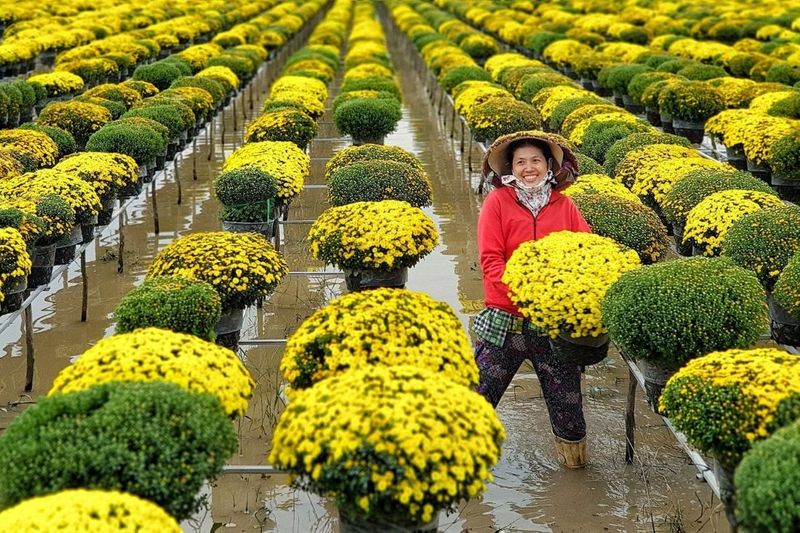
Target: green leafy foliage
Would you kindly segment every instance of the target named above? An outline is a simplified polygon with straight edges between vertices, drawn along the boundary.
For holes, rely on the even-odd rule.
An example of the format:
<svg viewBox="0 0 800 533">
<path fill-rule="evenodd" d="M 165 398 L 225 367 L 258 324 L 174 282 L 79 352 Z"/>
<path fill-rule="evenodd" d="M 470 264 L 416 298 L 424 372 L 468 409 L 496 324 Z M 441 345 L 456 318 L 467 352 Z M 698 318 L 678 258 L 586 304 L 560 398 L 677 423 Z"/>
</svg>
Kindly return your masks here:
<svg viewBox="0 0 800 533">
<path fill-rule="evenodd" d="M 356 162 L 338 169 L 331 173 L 327 179 L 330 204 L 336 206 L 362 201 L 402 200 L 416 207 L 430 206 L 432 201 L 431 183 L 423 171 L 407 163 L 384 160 L 373 160 Z"/>
<path fill-rule="evenodd" d="M 713 351 L 752 346 L 768 327 L 766 303 L 764 291 L 753 274 L 737 266 L 729 258 L 707 258 L 698 257 L 651 265 L 623 274 L 608 290 L 602 303 L 602 317 L 612 339 L 628 356 L 660 362 L 675 369 L 693 358 Z"/>
<path fill-rule="evenodd" d="M 139 165 L 153 163 L 157 155 L 161 155 L 166 149 L 166 143 L 160 134 L 155 130 L 145 125 L 133 123 L 124 123 L 117 122 L 108 124 L 93 134 L 86 143 L 86 151 L 117 152 L 131 156 Z"/>
<path fill-rule="evenodd" d="M 395 130 L 397 124 L 402 116 L 400 105 L 397 100 L 384 99 L 362 98 L 349 101 L 339 106 L 334 114 L 334 122 L 338 131 L 358 139 L 373 139 L 385 136 Z"/>
<path fill-rule="evenodd" d="M 592 229 L 593 233 L 610 238 L 636 251 L 643 264 L 651 264 L 664 258 L 668 252 L 670 243 L 666 229 L 655 212 L 645 205 L 611 195 L 599 193 L 591 194 L 582 193 L 573 196 L 573 200 Z"/>
<path fill-rule="evenodd" d="M 190 393 L 173 384 L 164 382 L 131 383 L 113 382 L 78 392 L 44 397 L 14 420 L 0 437 L 0 505 L 9 506 L 27 498 L 53 493 L 68 488 L 85 488 L 118 490 L 136 495 L 156 503 L 177 519 L 187 519 L 202 502 L 196 496 L 204 481 L 219 472 L 225 461 L 236 448 L 236 436 L 232 425 L 217 399 L 209 394 Z"/>
<path fill-rule="evenodd" d="M 170 276 L 158 276 L 147 279 L 140 285 L 132 290 L 121 300 L 114 313 L 116 321 L 116 333 L 127 333 L 139 328 L 155 327 L 194 335 L 206 340 L 213 341 L 215 336 L 214 327 L 218 321 L 221 313 L 221 300 L 214 287 L 205 282 Z"/>
<path fill-rule="evenodd" d="M 775 432 L 770 438 L 755 444 L 743 458 L 735 473 L 734 483 L 736 487 L 736 515 L 742 529 L 755 533 L 791 533 L 800 530 L 800 468 L 800 420 Z"/>
<path fill-rule="evenodd" d="M 274 212 L 276 206 L 267 207 L 267 201 L 274 200 L 277 194 L 278 186 L 276 179 L 270 174 L 258 168 L 251 166 L 247 166 L 221 173 L 214 181 L 214 190 L 217 197 L 225 206 L 221 215 L 222 219 L 235 222 L 268 222 L 267 210 Z"/>
<path fill-rule="evenodd" d="M 793 205 L 766 209 L 745 215 L 732 224 L 723 242 L 722 255 L 730 258 L 740 266 L 755 273 L 766 290 L 771 291 L 778 277 L 793 255 L 800 251 L 800 208 Z"/>
<path fill-rule="evenodd" d="M 462 65 L 446 70 L 439 78 L 439 83 L 442 88 L 449 93 L 453 88 L 464 81 L 491 81 L 491 75 L 484 69 L 478 66 L 468 65 Z"/>
<path fill-rule="evenodd" d="M 154 85 L 160 90 L 164 90 L 168 88 L 172 82 L 184 75 L 189 75 L 192 73 L 184 74 L 177 66 L 162 62 L 159 62 L 147 65 L 141 65 L 137 67 L 133 74 L 133 79 L 136 80 L 146 81 Z"/>
</svg>

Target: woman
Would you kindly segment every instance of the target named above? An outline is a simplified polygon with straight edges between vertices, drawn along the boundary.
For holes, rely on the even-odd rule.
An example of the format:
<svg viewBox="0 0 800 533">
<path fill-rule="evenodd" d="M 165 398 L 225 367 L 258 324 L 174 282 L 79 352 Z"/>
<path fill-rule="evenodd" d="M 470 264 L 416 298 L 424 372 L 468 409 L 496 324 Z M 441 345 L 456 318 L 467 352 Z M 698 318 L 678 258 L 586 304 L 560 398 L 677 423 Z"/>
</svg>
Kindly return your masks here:
<svg viewBox="0 0 800 533">
<path fill-rule="evenodd" d="M 481 208 L 478 224 L 478 244 L 483 277 L 486 308 L 475 318 L 474 329 L 478 338 L 475 354 L 480 373 L 479 391 L 495 408 L 525 358 L 530 360 L 538 376 L 547 406 L 560 462 L 570 468 L 583 468 L 586 462 L 586 431 L 582 408 L 580 367 L 562 364 L 553 358 L 548 338 L 532 326 L 507 296 L 508 288 L 501 280 L 507 261 L 522 242 L 539 239 L 552 232 L 564 230 L 587 232 L 591 230 L 572 201 L 558 191 L 569 185 L 577 173 L 577 161 L 563 138 L 537 131 L 511 133 L 498 139 L 488 150 L 484 159 L 484 176 L 493 173 L 492 183 L 495 188 L 486 197 Z"/>
</svg>

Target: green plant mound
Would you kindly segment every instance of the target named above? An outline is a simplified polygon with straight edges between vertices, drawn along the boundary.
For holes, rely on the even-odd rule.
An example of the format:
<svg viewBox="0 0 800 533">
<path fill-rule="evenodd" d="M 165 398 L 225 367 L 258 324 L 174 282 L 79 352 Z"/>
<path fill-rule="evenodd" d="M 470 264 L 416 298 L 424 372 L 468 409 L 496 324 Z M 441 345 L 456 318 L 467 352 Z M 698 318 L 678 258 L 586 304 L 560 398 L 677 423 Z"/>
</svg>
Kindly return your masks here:
<svg viewBox="0 0 800 533">
<path fill-rule="evenodd" d="M 220 216 L 223 220 L 235 222 L 267 222 L 274 218 L 275 207 L 274 202 L 278 192 L 278 183 L 274 176 L 259 168 L 251 166 L 246 166 L 222 173 L 213 181 L 214 193 L 224 206 Z M 273 204 L 266 203 L 273 200 Z"/>
<path fill-rule="evenodd" d="M 480 142 L 487 141 L 491 142 L 501 136 L 519 131 L 536 130 L 540 129 L 542 125 L 541 117 L 530 104 L 511 98 L 494 98 L 473 107 L 469 114 L 468 125 L 476 140 Z"/>
<path fill-rule="evenodd" d="M 397 124 L 402 117 L 401 107 L 397 100 L 387 99 L 357 98 L 341 104 L 337 109 L 333 117 L 336 128 L 340 133 L 351 136 L 355 139 L 374 139 L 381 138 L 395 130 Z"/>
<path fill-rule="evenodd" d="M 776 141 L 770 151 L 770 155 L 768 161 L 775 176 L 777 176 L 785 180 L 791 180 L 800 183 L 800 133 L 796 132 L 792 132 Z"/>
<path fill-rule="evenodd" d="M 585 132 L 582 138 L 582 151 L 587 155 L 593 158 L 601 164 L 605 162 L 606 154 L 615 143 L 635 133 L 645 133 L 652 130 L 650 126 L 643 123 L 632 123 L 619 120 L 608 120 L 606 121 L 598 121 L 590 123 Z"/>
<path fill-rule="evenodd" d="M 724 77 L 729 75 L 724 68 L 718 66 L 701 64 L 686 65 L 676 73 L 678 76 L 682 76 L 690 80 L 697 81 L 707 81 L 714 78 Z"/>
<path fill-rule="evenodd" d="M 650 85 L 656 82 L 676 77 L 675 75 L 666 72 L 652 71 L 647 71 L 636 75 L 631 79 L 627 86 L 627 94 L 636 102 L 641 103 L 641 99 L 644 92 Z"/>
<path fill-rule="evenodd" d="M 186 124 L 182 115 L 176 108 L 170 105 L 150 105 L 145 107 L 140 107 L 132 109 L 124 114 L 122 118 L 138 117 L 147 118 L 155 121 L 163 125 L 168 128 L 170 139 L 177 139 L 186 128 Z"/>
<path fill-rule="evenodd" d="M 357 162 L 335 170 L 327 179 L 330 204 L 337 206 L 363 201 L 402 200 L 416 207 L 430 206 L 432 201 L 431 183 L 423 171 L 406 163 L 386 160 L 374 160 Z"/>
<path fill-rule="evenodd" d="M 158 132 L 147 125 L 132 123 L 114 122 L 105 126 L 91 135 L 86 144 L 86 151 L 113 152 L 121 153 L 130 156 L 140 165 L 154 163 L 156 156 L 163 154 L 166 149 L 166 142 Z"/>
<path fill-rule="evenodd" d="M 734 481 L 736 488 L 736 516 L 742 529 L 754 533 L 791 533 L 800 530 L 800 467 L 800 420 L 777 431 L 769 438 L 756 444 L 744 457 L 736 470 Z"/>
<path fill-rule="evenodd" d="M 145 81 L 154 85 L 160 90 L 164 90 L 168 88 L 172 82 L 184 75 L 178 66 L 162 62 L 145 65 L 141 65 L 137 67 L 133 74 L 133 80 L 140 81 Z M 188 75 L 192 75 L 190 71 Z"/>
<path fill-rule="evenodd" d="M 448 94 L 455 87 L 464 81 L 492 81 L 491 76 L 486 70 L 480 67 L 471 65 L 463 65 L 447 69 L 439 78 L 439 84 Z"/>
<path fill-rule="evenodd" d="M 218 82 L 210 78 L 202 77 L 187 76 L 178 78 L 171 83 L 170 88 L 190 87 L 197 88 L 204 90 L 210 94 L 213 100 L 215 106 L 220 104 L 224 99 L 226 95 L 224 87 Z"/>
<path fill-rule="evenodd" d="M 171 383 L 159 382 L 138 383 L 112 382 L 83 391 L 46 397 L 17 417 L 0 437 L 0 506 L 7 507 L 25 499 L 73 488 L 117 490 L 133 494 L 156 503 L 178 520 L 186 519 L 199 508 L 202 500 L 196 496 L 204 482 L 220 471 L 226 460 L 235 450 L 237 441 L 235 432 L 219 401 L 210 394 L 190 393 Z"/>
<path fill-rule="evenodd" d="M 209 59 L 206 65 L 207 67 L 218 66 L 228 67 L 235 73 L 240 80 L 248 80 L 254 74 L 256 67 L 251 60 L 245 57 L 231 54 L 224 54 L 222 55 L 213 57 Z"/>
<path fill-rule="evenodd" d="M 338 108 L 344 103 L 356 99 L 373 97 L 379 99 L 387 99 L 395 101 L 400 105 L 399 101 L 393 93 L 386 91 L 369 91 L 369 96 L 366 95 L 364 91 L 353 91 L 339 94 L 334 99 L 331 105 L 331 109 L 335 113 Z M 267 103 L 265 103 L 264 110 L 265 112 L 267 109 Z"/>
<path fill-rule="evenodd" d="M 672 144 L 689 148 L 693 145 L 684 137 L 675 135 L 654 132 L 652 133 L 635 133 L 617 141 L 609 147 L 605 155 L 604 169 L 603 173 L 613 176 L 616 175 L 616 167 L 625 157 L 629 152 L 647 145 L 658 144 Z"/>
<path fill-rule="evenodd" d="M 636 76 L 646 72 L 652 72 L 652 68 L 642 64 L 612 64 L 601 69 L 598 73 L 598 82 L 601 86 L 621 94 L 627 94 L 628 86 L 632 79 Z"/>
<path fill-rule="evenodd" d="M 383 160 L 401 162 L 409 165 L 421 171 L 423 170 L 421 163 L 418 158 L 409 152 L 397 146 L 392 146 L 372 144 L 365 144 L 358 146 L 351 146 L 343 149 L 335 153 L 327 163 L 325 167 L 325 179 L 327 180 L 334 171 L 360 161 Z"/>
<path fill-rule="evenodd" d="M 606 173 L 602 165 L 590 157 L 580 152 L 576 152 L 575 155 L 578 162 L 579 175 L 590 174 L 606 174 Z"/>
<path fill-rule="evenodd" d="M 771 291 L 778 277 L 793 255 L 800 251 L 800 208 L 793 205 L 766 209 L 745 215 L 733 223 L 726 236 L 722 248 L 722 255 L 730 258 L 741 267 L 754 272 L 766 290 Z"/>
<path fill-rule="evenodd" d="M 702 122 L 724 110 L 725 106 L 720 93 L 708 83 L 700 81 L 685 81 L 687 82 L 672 83 L 663 88 L 658 96 L 659 112 L 670 115 L 674 118 L 690 122 Z"/>
<path fill-rule="evenodd" d="M 518 88 L 519 98 L 525 102 L 531 102 L 534 97 L 541 91 L 549 87 L 562 86 L 573 86 L 574 82 L 571 78 L 555 72 L 545 72 L 525 76 L 519 83 Z"/>
<path fill-rule="evenodd" d="M 101 97 L 82 95 L 73 99 L 72 101 L 89 103 L 106 108 L 111 114 L 111 119 L 117 119 L 125 113 L 127 109 L 124 103 Z"/>
<path fill-rule="evenodd" d="M 723 171 L 707 169 L 699 169 L 689 173 L 681 180 L 665 195 L 665 199 L 661 206 L 663 214 L 669 223 L 676 227 L 683 227 L 689 212 L 706 197 L 714 193 L 726 190 L 752 190 L 776 196 L 778 195 L 771 187 L 748 172 L 740 171 Z"/>
<path fill-rule="evenodd" d="M 169 276 L 149 278 L 132 290 L 121 300 L 114 313 L 116 321 L 115 333 L 126 333 L 140 328 L 155 327 L 172 331 L 191 334 L 206 340 L 214 341 L 214 326 L 218 322 L 221 312 L 221 303 L 220 298 L 213 286 L 205 282 Z"/>
<path fill-rule="evenodd" d="M 665 257 L 669 249 L 669 240 L 666 229 L 655 212 L 647 206 L 615 196 L 601 193 L 583 193 L 573 196 L 573 200 L 592 229 L 593 233 L 610 238 L 636 251 L 644 265 L 659 261 Z"/>
<path fill-rule="evenodd" d="M 638 270 L 623 274 L 608 290 L 602 303 L 602 317 L 611 338 L 628 356 L 639 359 L 656 361 L 676 369 L 692 358 L 717 350 L 751 347 L 768 327 L 767 313 L 764 291 L 753 274 L 739 267 L 728 258 L 705 258 L 697 257 L 646 266 Z"/>
<path fill-rule="evenodd" d="M 800 254 L 794 254 L 790 259 L 778 277 L 777 281 L 774 285 L 772 295 L 776 302 L 794 318 L 800 319 Z"/>
</svg>

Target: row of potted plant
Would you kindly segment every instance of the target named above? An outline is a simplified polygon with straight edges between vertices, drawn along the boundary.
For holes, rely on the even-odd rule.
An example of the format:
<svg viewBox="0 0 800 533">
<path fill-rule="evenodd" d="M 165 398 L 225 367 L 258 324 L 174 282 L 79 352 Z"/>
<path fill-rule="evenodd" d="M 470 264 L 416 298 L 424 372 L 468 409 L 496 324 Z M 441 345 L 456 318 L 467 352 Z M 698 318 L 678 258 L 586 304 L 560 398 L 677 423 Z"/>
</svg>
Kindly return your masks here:
<svg viewBox="0 0 800 533">
<path fill-rule="evenodd" d="M 332 103 L 333 121 L 339 132 L 352 138 L 354 144 L 382 144 L 385 136 L 395 130 L 397 124 L 402 117 L 401 106 L 401 92 L 395 76 L 393 66 L 386 45 L 386 38 L 382 28 L 376 17 L 372 3 L 367 1 L 356 1 L 352 27 L 347 40 L 347 51 L 344 58 L 344 72 L 338 95 Z"/>
<path fill-rule="evenodd" d="M 214 109 L 220 108 L 238 80 L 230 70 L 222 67 L 206 67 L 207 76 L 184 76 L 173 82 L 171 88 L 163 91 L 145 81 L 131 81 L 120 84 L 107 84 L 90 89 L 85 96 L 92 101 L 67 101 L 49 105 L 36 124 L 2 132 L 0 142 L 3 146 L 5 183 L 3 198 L 9 209 L 6 224 L 22 229 L 34 264 L 27 286 L 31 288 L 49 282 L 53 265 L 67 263 L 73 258 L 76 246 L 93 238 L 95 224 L 108 224 L 116 196 L 123 198 L 139 192 L 143 183 L 192 136 L 198 132 L 200 124 L 209 119 Z M 65 158 L 52 170 L 24 173 L 51 164 L 77 149 L 73 133 L 81 139 L 97 125 L 94 118 L 106 119 L 112 111 L 121 119 L 107 125 L 95 135 L 90 151 Z M 247 45 L 236 45 L 257 63 L 267 58 L 266 51 Z M 24 292 L 7 301 L 21 302 Z M 28 187 L 28 181 L 36 179 L 37 187 Z M 40 219 L 38 227 L 29 221 Z M 14 310 L 10 303 L 5 310 Z M 217 69 L 219 74 L 207 71 Z"/>
<path fill-rule="evenodd" d="M 249 124 L 245 136 L 246 146 L 252 142 L 257 146 L 281 146 L 291 143 L 295 145 L 288 156 L 298 164 L 293 169 L 284 169 L 279 161 L 274 164 L 265 161 L 257 166 L 248 164 L 226 164 L 223 172 L 214 181 L 215 194 L 224 207 L 220 215 L 224 229 L 232 231 L 256 231 L 270 238 L 277 234 L 276 221 L 281 213 L 302 189 L 304 180 L 309 174 L 308 159 L 303 152 L 317 132 L 317 120 L 322 116 L 328 96 L 327 86 L 333 79 L 338 68 L 340 51 L 352 13 L 352 0 L 343 0 L 335 3 L 309 37 L 308 45 L 293 54 L 288 58 L 282 74 L 272 85 L 269 98 L 264 102 L 262 114 Z M 232 158 L 239 158 L 239 154 L 233 153 Z"/>
<path fill-rule="evenodd" d="M 148 327 L 102 339 L 57 375 L 47 396 L 18 416 L 0 436 L 0 508 L 0 526 L 5 530 L 28 530 L 41 521 L 42 516 L 24 514 L 52 502 L 57 507 L 80 496 L 93 498 L 72 505 L 65 516 L 57 516 L 54 523 L 69 524 L 77 530 L 118 528 L 123 508 L 144 512 L 143 516 L 124 517 L 125 526 L 150 518 L 156 521 L 145 525 L 150 530 L 157 524 L 179 531 L 177 522 L 190 518 L 204 503 L 201 488 L 221 470 L 227 458 L 235 452 L 237 439 L 232 419 L 245 413 L 255 382 L 235 353 L 192 335 Z M 90 494 L 75 489 L 91 489 Z"/>
</svg>

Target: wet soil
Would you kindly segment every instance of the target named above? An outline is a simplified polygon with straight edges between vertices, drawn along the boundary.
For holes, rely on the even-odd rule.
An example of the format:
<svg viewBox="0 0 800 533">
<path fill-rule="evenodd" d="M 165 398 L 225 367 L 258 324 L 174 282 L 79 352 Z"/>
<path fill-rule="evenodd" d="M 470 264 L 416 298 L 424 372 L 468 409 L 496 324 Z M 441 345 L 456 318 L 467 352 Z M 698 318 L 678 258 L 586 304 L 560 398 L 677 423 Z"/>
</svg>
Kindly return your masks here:
<svg viewBox="0 0 800 533">
<path fill-rule="evenodd" d="M 533 369 L 523 367 L 497 410 L 509 436 L 486 494 L 441 517 L 441 531 L 728 531 L 724 516 L 709 487 L 701 481 L 661 419 L 650 411 L 640 390 L 637 400 L 636 458 L 633 465 L 625 464 L 624 418 L 628 368 L 614 352 L 606 361 L 586 370 L 583 402 L 589 430 L 590 465 L 583 471 L 565 471 L 556 463 L 545 405 Z M 154 232 L 152 197 L 143 193 L 131 206 L 125 218 L 124 273 L 117 273 L 118 220 L 114 221 L 86 252 L 89 292 L 89 319 L 80 323 L 81 287 L 77 261 L 34 304 L 35 373 L 32 392 L 25 393 L 25 349 L 20 320 L 14 322 L 0 335 L 4 348 L 0 355 L 0 430 L 40 395 L 46 394 L 57 372 L 97 340 L 113 333 L 113 310 L 123 295 L 141 281 L 155 253 L 178 236 L 195 231 L 219 230 L 218 205 L 209 188 L 224 158 L 242 141 L 243 107 L 249 118 L 258 112 L 267 85 L 261 80 L 251 112 L 246 91 L 237 100 L 237 131 L 233 131 L 233 109 L 228 106 L 211 131 L 207 129 L 156 181 L 160 234 Z M 394 44 L 391 49 L 404 94 L 403 118 L 394 134 L 387 136 L 385 144 L 401 146 L 419 157 L 433 182 L 434 206 L 425 210 L 438 225 L 442 244 L 411 271 L 407 287 L 451 304 L 466 328 L 483 304 L 475 227 L 482 197 L 474 193 L 479 175 L 469 170 L 469 154 L 462 154 L 458 123 L 452 139 L 415 73 L 407 56 Z M 212 484 L 210 511 L 183 527 L 188 531 L 228 531 L 329 532 L 338 530 L 335 509 L 320 497 L 290 488 L 287 476 L 224 474 Z M 278 368 L 282 346 L 244 347 L 239 350 L 258 385 L 247 414 L 236 422 L 240 448 L 229 464 L 265 465 L 273 428 L 283 406 Z M 248 308 L 241 339 L 284 339 L 315 310 L 345 291 L 342 277 L 322 275 L 289 275 L 261 309 Z M 292 272 L 335 271 L 311 258 L 303 240 L 310 222 L 327 207 L 325 188 L 307 188 L 289 208 L 289 224 L 283 225 L 281 247 Z M 313 169 L 308 185 L 322 185 L 325 160 L 351 141 L 338 135 L 328 113 L 321 119 L 319 136 L 309 148 Z M 476 145 L 472 147 L 473 168 L 481 156 Z M 178 204 L 176 177 L 181 181 L 182 201 Z"/>
</svg>

